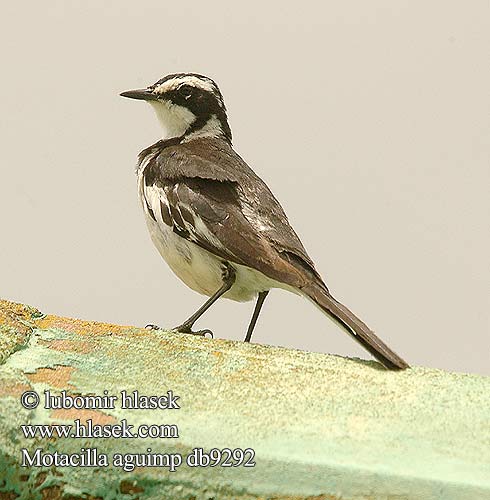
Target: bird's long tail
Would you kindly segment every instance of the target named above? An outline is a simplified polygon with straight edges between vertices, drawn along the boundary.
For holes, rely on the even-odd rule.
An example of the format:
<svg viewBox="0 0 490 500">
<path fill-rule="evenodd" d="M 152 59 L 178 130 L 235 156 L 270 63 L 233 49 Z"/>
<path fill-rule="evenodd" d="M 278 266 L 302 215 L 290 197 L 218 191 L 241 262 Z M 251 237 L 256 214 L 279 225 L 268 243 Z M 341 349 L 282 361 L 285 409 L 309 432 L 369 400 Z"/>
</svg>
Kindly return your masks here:
<svg viewBox="0 0 490 500">
<path fill-rule="evenodd" d="M 321 310 L 342 327 L 358 342 L 379 361 L 388 369 L 395 370 L 402 370 L 410 366 L 373 333 L 371 329 L 344 305 L 336 300 L 328 291 L 325 287 L 313 282 L 312 284 L 302 288 L 302 292 L 316 304 Z"/>
</svg>

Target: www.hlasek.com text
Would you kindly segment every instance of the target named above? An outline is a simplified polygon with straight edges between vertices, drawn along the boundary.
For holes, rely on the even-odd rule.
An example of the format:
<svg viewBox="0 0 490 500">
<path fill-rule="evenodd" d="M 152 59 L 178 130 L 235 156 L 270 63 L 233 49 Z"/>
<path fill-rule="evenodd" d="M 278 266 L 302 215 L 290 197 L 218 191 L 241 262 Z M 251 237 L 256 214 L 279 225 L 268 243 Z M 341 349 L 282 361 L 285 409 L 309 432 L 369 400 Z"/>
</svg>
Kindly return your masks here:
<svg viewBox="0 0 490 500">
<path fill-rule="evenodd" d="M 141 424 L 135 428 L 134 425 L 128 423 L 126 419 L 122 419 L 119 424 L 94 424 L 92 419 L 87 419 L 83 425 L 79 419 L 75 419 L 73 424 L 22 424 L 20 427 L 26 439 L 41 438 L 112 438 L 120 439 L 153 438 L 179 438 L 179 433 L 178 426 L 174 424 Z"/>
</svg>

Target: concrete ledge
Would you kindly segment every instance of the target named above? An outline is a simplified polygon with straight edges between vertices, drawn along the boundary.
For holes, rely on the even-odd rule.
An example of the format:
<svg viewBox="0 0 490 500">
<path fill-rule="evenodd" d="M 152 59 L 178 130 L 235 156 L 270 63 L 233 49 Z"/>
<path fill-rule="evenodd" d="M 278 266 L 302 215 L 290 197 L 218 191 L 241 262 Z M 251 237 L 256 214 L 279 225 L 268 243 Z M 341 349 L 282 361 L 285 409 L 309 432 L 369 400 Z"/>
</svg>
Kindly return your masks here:
<svg viewBox="0 0 490 500">
<path fill-rule="evenodd" d="M 399 373 L 384 371 L 378 363 L 254 344 L 197 338 L 191 336 L 42 315 L 33 308 L 0 300 L 0 430 L 0 499 L 213 499 L 300 498 L 331 499 L 490 499 L 490 377 L 451 373 L 418 367 Z M 118 468 L 20 467 L 21 448 L 76 453 L 83 447 L 97 448 L 102 453 L 145 453 L 148 447 L 154 452 L 187 454 L 194 448 L 254 448 L 256 467 L 194 468 L 183 465 L 174 472 L 158 467 L 141 467 L 127 473 Z M 124 410 L 119 407 L 107 410 L 47 410 L 41 405 L 30 411 L 20 405 L 20 394 L 29 389 L 56 394 L 65 389 L 69 395 L 102 395 L 105 389 L 112 395 L 138 390 L 142 395 L 161 395 L 170 390 L 180 397 L 180 410 Z M 20 429 L 20 424 L 71 423 L 77 418 L 103 424 L 115 424 L 125 418 L 131 424 L 177 424 L 179 439 L 26 439 Z"/>
</svg>

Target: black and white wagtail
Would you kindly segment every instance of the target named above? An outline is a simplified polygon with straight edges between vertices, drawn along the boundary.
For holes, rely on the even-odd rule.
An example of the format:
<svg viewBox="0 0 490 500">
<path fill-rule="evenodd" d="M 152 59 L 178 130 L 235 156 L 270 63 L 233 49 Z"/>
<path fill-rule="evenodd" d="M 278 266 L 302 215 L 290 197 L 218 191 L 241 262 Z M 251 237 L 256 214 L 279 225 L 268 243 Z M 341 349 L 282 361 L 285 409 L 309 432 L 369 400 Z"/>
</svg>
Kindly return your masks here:
<svg viewBox="0 0 490 500">
<path fill-rule="evenodd" d="M 137 168 L 139 194 L 152 240 L 162 256 L 176 275 L 190 288 L 210 297 L 202 307 L 175 330 L 203 335 L 210 330 L 192 331 L 193 324 L 221 296 L 241 302 L 257 299 L 245 340 L 249 341 L 265 298 L 272 288 L 281 288 L 307 297 L 332 319 L 339 324 L 388 369 L 404 369 L 409 365 L 379 339 L 359 318 L 332 296 L 287 218 L 281 206 L 267 186 L 232 148 L 232 136 L 222 95 L 216 83 L 210 78 L 194 73 L 170 74 L 145 89 L 125 91 L 120 96 L 147 101 L 153 107 L 164 131 L 164 138 L 140 152 Z"/>
</svg>

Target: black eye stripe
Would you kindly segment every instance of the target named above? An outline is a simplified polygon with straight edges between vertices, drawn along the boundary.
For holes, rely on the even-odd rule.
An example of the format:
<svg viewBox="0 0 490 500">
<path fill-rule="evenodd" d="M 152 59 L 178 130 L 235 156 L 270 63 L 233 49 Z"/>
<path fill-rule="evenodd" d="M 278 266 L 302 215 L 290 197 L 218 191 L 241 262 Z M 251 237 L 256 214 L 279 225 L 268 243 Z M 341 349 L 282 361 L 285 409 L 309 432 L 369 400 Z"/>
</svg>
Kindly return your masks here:
<svg viewBox="0 0 490 500">
<path fill-rule="evenodd" d="M 193 85 L 186 82 L 181 83 L 166 91 L 161 92 L 157 95 L 163 100 L 169 101 L 176 105 L 182 106 L 186 108 L 194 114 L 196 118 L 191 127 L 187 132 L 190 133 L 204 126 L 211 117 L 215 116 L 220 123 L 224 134 L 231 141 L 231 131 L 227 120 L 226 109 L 221 94 L 217 88 L 208 89 L 202 88 L 198 85 Z"/>
</svg>

